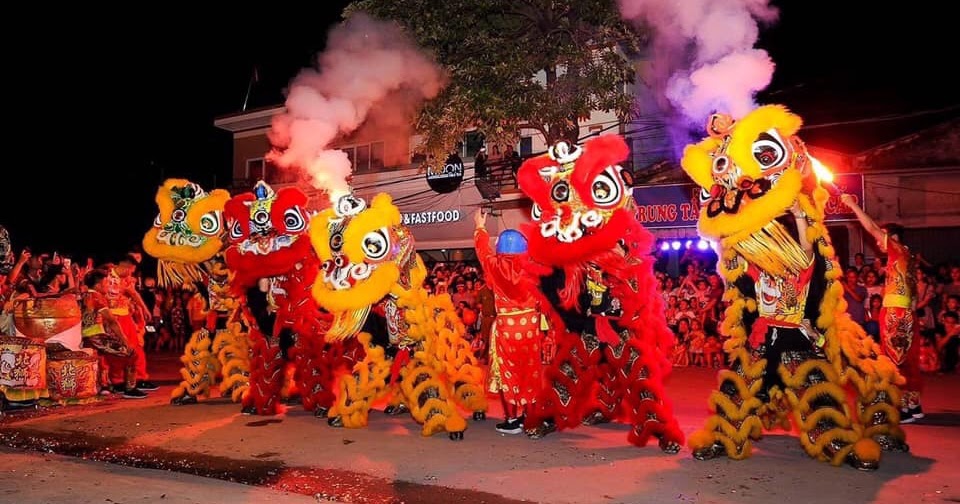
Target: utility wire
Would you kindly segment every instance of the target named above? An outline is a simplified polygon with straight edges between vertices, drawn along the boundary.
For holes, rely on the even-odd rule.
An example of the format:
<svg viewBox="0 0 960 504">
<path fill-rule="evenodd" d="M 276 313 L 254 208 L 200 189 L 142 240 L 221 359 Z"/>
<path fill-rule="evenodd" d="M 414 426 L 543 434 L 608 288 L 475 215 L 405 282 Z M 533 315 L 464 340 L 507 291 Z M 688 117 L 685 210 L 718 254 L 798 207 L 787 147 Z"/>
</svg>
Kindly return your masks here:
<svg viewBox="0 0 960 504">
<path fill-rule="evenodd" d="M 953 111 L 960 110 L 960 104 L 951 106 L 935 109 L 931 109 L 902 114 L 898 114 L 882 116 L 869 117 L 851 120 L 830 122 L 811 125 L 805 125 L 802 129 L 806 130 L 824 128 L 845 125 L 881 122 L 917 117 Z"/>
</svg>

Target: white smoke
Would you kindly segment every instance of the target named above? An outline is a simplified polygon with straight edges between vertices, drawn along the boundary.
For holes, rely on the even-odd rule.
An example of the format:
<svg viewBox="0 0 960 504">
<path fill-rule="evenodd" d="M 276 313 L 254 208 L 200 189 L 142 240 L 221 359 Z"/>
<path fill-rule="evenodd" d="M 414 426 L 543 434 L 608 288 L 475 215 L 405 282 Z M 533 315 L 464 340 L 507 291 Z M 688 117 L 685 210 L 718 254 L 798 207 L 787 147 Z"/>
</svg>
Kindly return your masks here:
<svg viewBox="0 0 960 504">
<path fill-rule="evenodd" d="M 392 110 L 413 109 L 424 101 L 435 97 L 444 85 L 444 74 L 431 56 L 423 52 L 396 24 L 377 20 L 363 14 L 356 14 L 330 32 L 326 50 L 318 56 L 318 69 L 305 69 L 291 82 L 285 105 L 285 112 L 274 117 L 269 137 L 274 149 L 267 158 L 279 167 L 304 170 L 315 188 L 325 190 L 333 200 L 350 191 L 348 179 L 353 170 L 345 152 L 329 147 L 337 138 L 357 130 L 365 121 L 373 108 L 386 97 L 407 100 L 406 107 L 400 107 L 395 103 L 383 104 Z"/>
<path fill-rule="evenodd" d="M 772 23 L 777 19 L 778 11 L 765 0 L 619 0 L 621 14 L 626 20 L 643 21 L 653 28 L 654 66 L 661 90 L 675 108 L 691 123 L 701 125 L 712 112 L 724 112 L 740 118 L 755 107 L 754 98 L 757 92 L 767 87 L 771 81 L 775 65 L 765 50 L 754 49 L 759 33 L 758 22 Z"/>
</svg>

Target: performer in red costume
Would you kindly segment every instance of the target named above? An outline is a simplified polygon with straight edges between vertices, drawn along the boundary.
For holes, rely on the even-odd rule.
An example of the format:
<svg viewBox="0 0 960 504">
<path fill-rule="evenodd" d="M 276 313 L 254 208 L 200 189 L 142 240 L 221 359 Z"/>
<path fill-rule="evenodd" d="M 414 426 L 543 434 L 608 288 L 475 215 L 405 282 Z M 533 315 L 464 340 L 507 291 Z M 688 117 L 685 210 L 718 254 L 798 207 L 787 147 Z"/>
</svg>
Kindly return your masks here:
<svg viewBox="0 0 960 504">
<path fill-rule="evenodd" d="M 475 249 L 486 280 L 493 290 L 497 315 L 490 336 L 489 348 L 491 373 L 489 390 L 500 394 L 505 414 L 505 422 L 496 425 L 496 431 L 507 434 L 518 434 L 523 431 L 524 411 L 533 406 L 542 387 L 540 342 L 541 338 L 539 303 L 528 294 L 536 288 L 535 279 L 528 273 L 532 268 L 529 257 L 526 253 L 526 240 L 520 232 L 509 228 L 499 235 L 495 253 L 490 246 L 490 238 L 485 228 L 486 216 L 479 209 L 475 215 L 476 228 L 474 234 Z"/>
<path fill-rule="evenodd" d="M 674 337 L 664 319 L 662 299 L 657 292 L 651 256 L 653 237 L 638 223 L 633 202 L 631 173 L 618 165 L 630 155 L 625 141 L 617 135 L 603 135 L 577 147 L 562 142 L 550 148 L 548 154 L 526 160 L 517 174 L 520 187 L 533 201 L 532 222 L 521 228 L 528 241 L 530 258 L 544 266 L 538 273 L 544 308 L 558 346 L 556 356 L 545 372 L 548 385 L 524 422 L 528 436 L 536 439 L 554 430 L 623 418 L 633 426 L 627 439 L 635 445 L 645 446 L 651 436 L 658 438 L 662 451 L 677 454 L 684 439 L 663 390 L 663 381 L 669 372 Z"/>
<path fill-rule="evenodd" d="M 876 241 L 882 253 L 887 253 L 887 259 L 880 320 L 881 346 L 886 356 L 896 363 L 906 382 L 902 387 L 900 423 L 912 423 L 925 417 L 920 402 L 923 383 L 920 367 L 919 325 L 915 323 L 914 314 L 916 299 L 916 287 L 914 255 L 902 242 L 903 228 L 896 224 L 878 225 L 858 206 L 854 197 L 844 193 L 839 199 L 855 213 L 860 222 Z"/>
<path fill-rule="evenodd" d="M 243 412 L 247 414 L 274 415 L 281 397 L 300 395 L 304 408 L 324 418 L 334 399 L 333 382 L 337 370 L 349 371 L 359 346 L 347 348 L 350 342 L 324 343 L 323 335 L 329 326 L 329 316 L 319 310 L 310 292 L 320 267 L 307 235 L 309 215 L 306 210 L 307 196 L 298 188 L 285 188 L 275 191 L 261 180 L 252 192 L 234 196 L 225 206 L 229 245 L 225 254 L 228 266 L 235 272 L 234 287 L 246 295 L 252 347 L 250 392 L 244 397 Z M 288 379 L 292 371 L 294 384 Z"/>
<path fill-rule="evenodd" d="M 117 321 L 127 340 L 128 345 L 134 352 L 135 357 L 136 385 L 139 390 L 148 391 L 158 390 L 158 386 L 149 381 L 144 348 L 144 337 L 145 327 L 135 322 L 134 311 L 139 311 L 141 320 L 146 324 L 150 322 L 151 316 L 150 311 L 137 291 L 136 286 L 136 279 L 131 275 L 137 261 L 132 257 L 126 256 L 119 261 L 118 265 L 110 269 L 109 274 L 106 279 L 106 297 L 109 303 L 110 311 Z M 110 368 L 109 372 L 111 383 L 123 383 L 125 370 L 121 368 L 117 369 Z"/>
</svg>

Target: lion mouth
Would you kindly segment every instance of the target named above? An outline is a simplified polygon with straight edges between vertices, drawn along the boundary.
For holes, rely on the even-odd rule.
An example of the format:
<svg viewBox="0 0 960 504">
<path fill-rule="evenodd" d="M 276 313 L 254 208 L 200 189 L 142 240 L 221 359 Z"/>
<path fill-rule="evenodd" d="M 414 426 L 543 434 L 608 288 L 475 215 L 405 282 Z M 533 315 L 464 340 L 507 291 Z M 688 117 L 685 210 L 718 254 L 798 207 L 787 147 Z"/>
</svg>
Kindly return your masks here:
<svg viewBox="0 0 960 504">
<path fill-rule="evenodd" d="M 257 255 L 268 255 L 279 251 L 283 249 L 291 247 L 296 240 L 296 236 L 286 235 L 279 235 L 271 237 L 253 237 L 243 240 L 239 245 L 240 251 L 244 253 L 251 253 Z"/>
<path fill-rule="evenodd" d="M 157 234 L 156 241 L 161 244 L 171 246 L 185 246 L 198 247 L 202 245 L 205 241 L 204 237 L 196 234 L 187 234 L 166 230 L 160 230 Z"/>
<path fill-rule="evenodd" d="M 551 220 L 545 221 L 540 224 L 541 235 L 545 238 L 554 238 L 563 243 L 572 243 L 589 234 L 589 231 L 600 226 L 603 222 L 603 218 L 600 213 L 595 210 L 589 210 L 585 212 L 574 212 L 571 218 L 567 224 L 562 224 L 560 215 L 554 216 Z"/>
<path fill-rule="evenodd" d="M 703 187 L 700 191 L 699 198 L 701 205 L 706 207 L 706 215 L 712 218 L 723 214 L 734 215 L 741 211 L 743 205 L 763 197 L 775 187 L 782 174 L 778 173 L 756 179 L 741 178 L 735 183 L 726 180 L 718 180 L 709 191 Z"/>
<path fill-rule="evenodd" d="M 346 290 L 351 288 L 359 281 L 364 280 L 370 277 L 376 268 L 374 265 L 362 263 L 345 266 L 325 269 L 323 273 L 323 281 L 334 290 Z"/>
</svg>

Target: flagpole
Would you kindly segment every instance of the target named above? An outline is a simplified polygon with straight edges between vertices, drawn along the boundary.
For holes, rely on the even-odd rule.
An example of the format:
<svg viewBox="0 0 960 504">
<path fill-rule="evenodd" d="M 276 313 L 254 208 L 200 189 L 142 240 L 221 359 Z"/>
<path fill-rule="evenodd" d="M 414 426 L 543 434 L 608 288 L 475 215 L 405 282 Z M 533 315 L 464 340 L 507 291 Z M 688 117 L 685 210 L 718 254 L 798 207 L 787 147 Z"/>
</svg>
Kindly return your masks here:
<svg viewBox="0 0 960 504">
<path fill-rule="evenodd" d="M 250 78 L 242 107 L 242 111 L 245 111 L 247 107 L 250 95 L 252 90 L 252 86 L 257 76 L 257 70 L 255 65 L 253 71 Z"/>
</svg>

